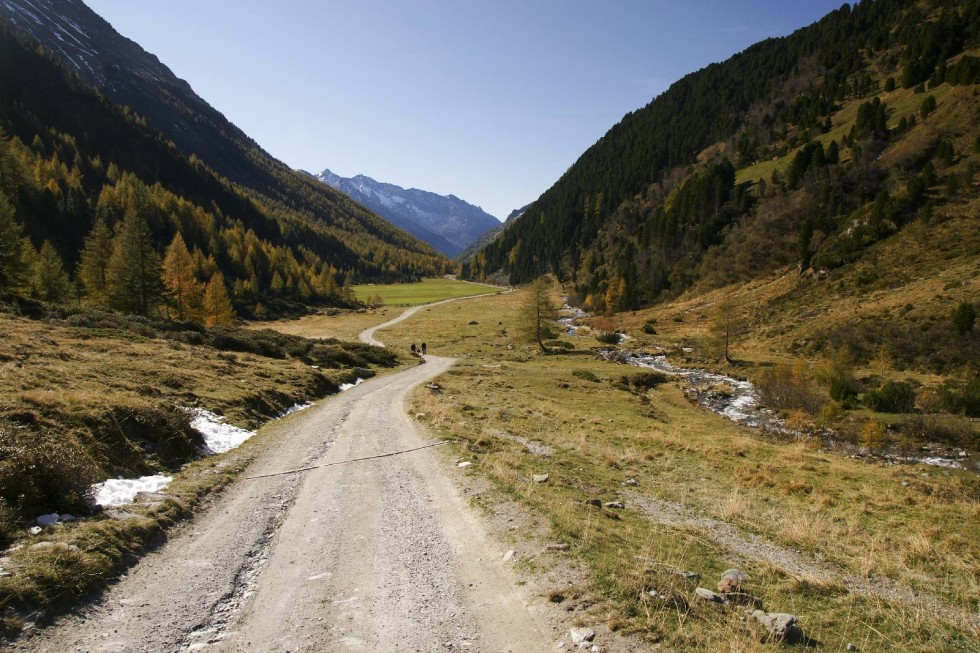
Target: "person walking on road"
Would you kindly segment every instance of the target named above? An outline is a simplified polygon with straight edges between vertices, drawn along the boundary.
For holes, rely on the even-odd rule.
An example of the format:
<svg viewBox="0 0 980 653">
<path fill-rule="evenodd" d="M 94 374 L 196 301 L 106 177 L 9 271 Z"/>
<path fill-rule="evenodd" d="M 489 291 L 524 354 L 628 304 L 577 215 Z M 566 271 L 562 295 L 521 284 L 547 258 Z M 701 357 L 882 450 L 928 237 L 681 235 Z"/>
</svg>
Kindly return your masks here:
<svg viewBox="0 0 980 653">
<path fill-rule="evenodd" d="M 422 355 L 426 355 L 427 350 L 427 346 L 425 342 L 424 341 L 421 345 L 421 351 Z"/>
</svg>

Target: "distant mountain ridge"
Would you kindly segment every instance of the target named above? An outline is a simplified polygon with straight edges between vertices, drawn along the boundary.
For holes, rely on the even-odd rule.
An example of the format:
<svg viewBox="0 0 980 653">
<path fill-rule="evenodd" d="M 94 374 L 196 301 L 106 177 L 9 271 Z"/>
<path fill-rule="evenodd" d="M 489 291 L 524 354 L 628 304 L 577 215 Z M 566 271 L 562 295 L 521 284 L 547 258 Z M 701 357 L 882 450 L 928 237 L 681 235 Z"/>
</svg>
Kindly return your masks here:
<svg viewBox="0 0 980 653">
<path fill-rule="evenodd" d="M 440 252 L 455 258 L 486 233 L 501 226 L 498 220 L 481 209 L 451 194 L 446 196 L 418 189 L 406 189 L 396 185 L 377 181 L 365 175 L 344 178 L 325 168 L 316 178 L 374 211 L 393 224 L 426 242 Z"/>
</svg>

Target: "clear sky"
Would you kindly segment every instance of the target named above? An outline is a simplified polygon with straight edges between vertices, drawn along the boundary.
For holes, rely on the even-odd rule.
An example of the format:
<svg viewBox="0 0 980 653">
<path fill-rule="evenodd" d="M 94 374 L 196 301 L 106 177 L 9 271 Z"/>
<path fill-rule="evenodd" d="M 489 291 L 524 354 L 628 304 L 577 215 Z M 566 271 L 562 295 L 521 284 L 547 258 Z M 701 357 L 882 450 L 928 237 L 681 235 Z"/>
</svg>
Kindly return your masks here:
<svg viewBox="0 0 980 653">
<path fill-rule="evenodd" d="M 380 181 L 461 197 L 503 220 L 511 210 L 535 200 L 592 144 L 627 113 L 642 107 L 683 75 L 727 58 L 761 39 L 786 35 L 841 6 L 842 0 L 275 0 L 84 0 L 120 32 L 154 54 L 205 99 L 274 156 L 293 167 L 318 172 L 327 167 L 341 176 L 368 175 Z"/>
</svg>

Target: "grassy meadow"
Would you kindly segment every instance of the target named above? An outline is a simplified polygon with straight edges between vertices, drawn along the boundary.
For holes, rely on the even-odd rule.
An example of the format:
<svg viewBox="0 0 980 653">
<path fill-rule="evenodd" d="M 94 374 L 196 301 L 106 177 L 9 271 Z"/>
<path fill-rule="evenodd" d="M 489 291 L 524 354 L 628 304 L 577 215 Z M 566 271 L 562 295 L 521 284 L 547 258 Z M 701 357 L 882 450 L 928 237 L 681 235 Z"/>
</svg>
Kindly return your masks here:
<svg viewBox="0 0 980 653">
<path fill-rule="evenodd" d="M 447 299 L 500 292 L 505 289 L 500 287 L 446 278 L 426 278 L 416 283 L 406 284 L 391 284 L 383 285 L 377 284 L 357 285 L 353 286 L 354 295 L 359 301 L 371 304 L 382 304 L 386 306 L 414 306 L 431 303 Z"/>
<path fill-rule="evenodd" d="M 671 573 L 671 568 L 701 573 L 700 585 L 713 590 L 723 570 L 736 566 L 751 575 L 745 590 L 763 601 L 766 611 L 795 613 L 806 635 L 832 651 L 854 642 L 859 650 L 976 651 L 978 635 L 973 617 L 980 608 L 980 484 L 975 473 L 917 465 L 883 465 L 821 449 L 816 439 L 783 440 L 765 436 L 694 406 L 674 381 L 646 391 L 628 382 L 641 370 L 596 359 L 592 337 L 563 337 L 573 348 L 545 357 L 513 336 L 523 292 L 431 306 L 377 336 L 394 348 L 407 347 L 417 332 L 427 332 L 430 353 L 459 357 L 457 365 L 439 381 L 442 391 L 417 390 L 411 410 L 438 435 L 458 441 L 449 457 L 472 460 L 474 472 L 492 481 L 498 499 L 474 499 L 491 510 L 495 501 L 513 500 L 550 523 L 549 539 L 569 546 L 563 554 L 532 547 L 520 566 L 541 579 L 543 594 L 553 601 L 566 600 L 569 588 L 556 581 L 549 589 L 549 572 L 565 557 L 587 571 L 588 586 L 575 589 L 593 603 L 585 620 L 677 650 L 770 650 L 771 644 L 760 644 L 760 629 L 741 609 L 721 609 L 693 598 L 695 584 Z M 623 510 L 587 505 L 592 500 L 625 502 Z M 547 483 L 533 483 L 533 474 L 550 474 Z M 628 346 L 654 345 L 653 336 Z M 676 322 L 676 336 L 689 324 Z"/>
</svg>

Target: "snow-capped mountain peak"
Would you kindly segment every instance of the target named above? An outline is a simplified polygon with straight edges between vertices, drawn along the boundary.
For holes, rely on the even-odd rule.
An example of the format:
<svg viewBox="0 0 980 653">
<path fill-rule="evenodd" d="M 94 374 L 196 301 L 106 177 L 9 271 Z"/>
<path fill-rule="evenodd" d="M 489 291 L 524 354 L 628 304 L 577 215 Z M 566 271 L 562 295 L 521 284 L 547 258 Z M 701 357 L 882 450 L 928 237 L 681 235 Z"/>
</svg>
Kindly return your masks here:
<svg viewBox="0 0 980 653">
<path fill-rule="evenodd" d="M 482 235 L 500 224 L 498 220 L 478 207 L 468 203 L 454 195 L 445 196 L 414 188 L 408 189 L 392 184 L 381 182 L 362 174 L 346 179 L 326 169 L 315 177 L 371 209 L 390 222 L 414 235 L 448 256 L 457 256 Z"/>
</svg>

